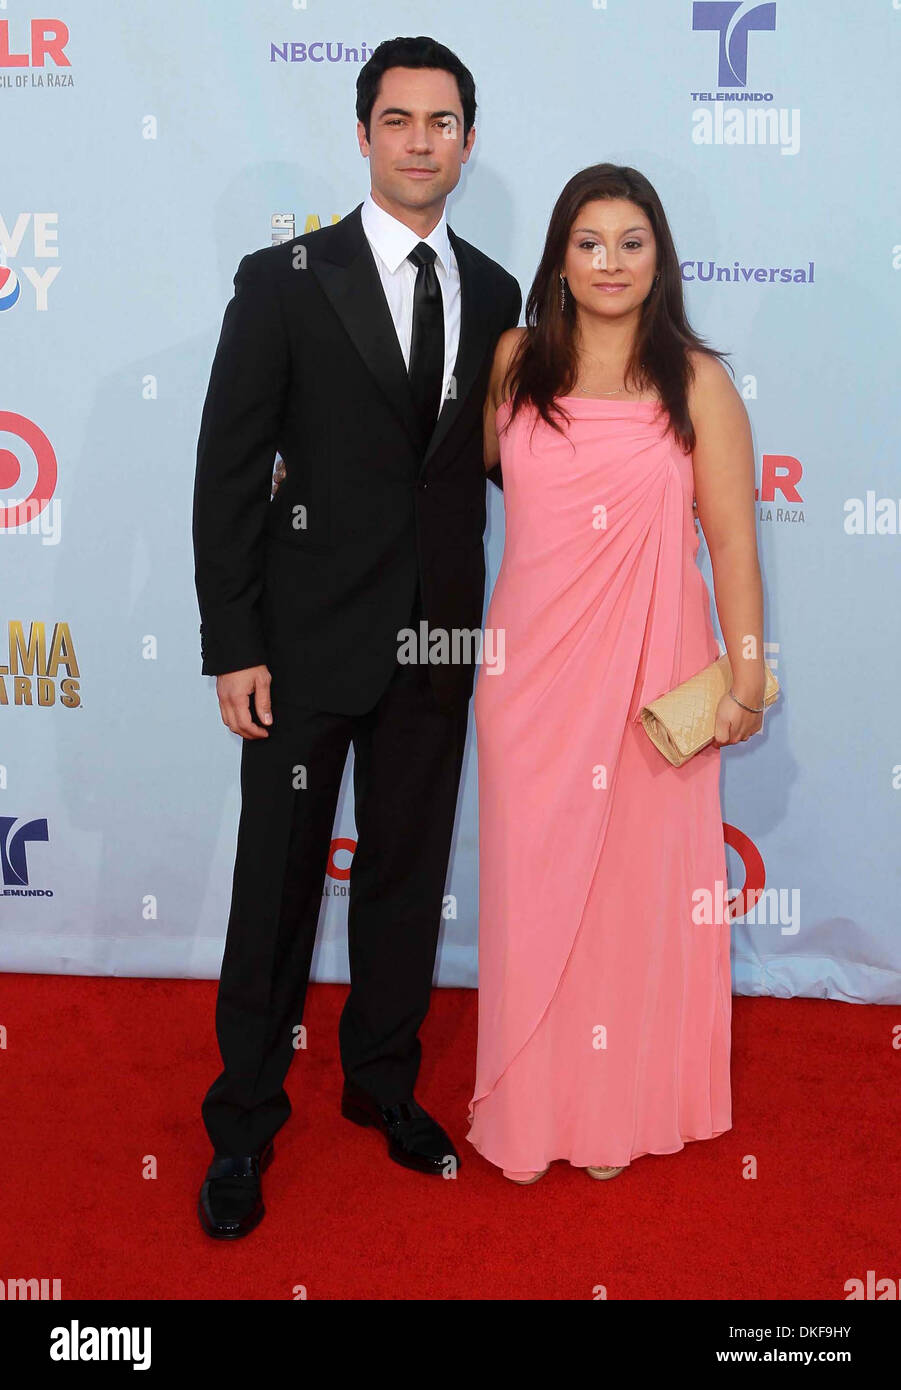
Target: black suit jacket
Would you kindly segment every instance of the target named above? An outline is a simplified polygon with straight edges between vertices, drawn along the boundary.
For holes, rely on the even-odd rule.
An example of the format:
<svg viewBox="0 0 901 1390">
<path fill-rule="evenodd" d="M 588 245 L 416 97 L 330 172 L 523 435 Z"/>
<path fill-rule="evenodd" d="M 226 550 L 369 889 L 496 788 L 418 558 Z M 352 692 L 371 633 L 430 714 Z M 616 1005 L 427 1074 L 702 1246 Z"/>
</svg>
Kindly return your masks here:
<svg viewBox="0 0 901 1390">
<path fill-rule="evenodd" d="M 404 360 L 358 207 L 338 223 L 244 256 L 234 277 L 235 293 L 225 312 L 201 419 L 194 496 L 195 577 L 201 615 L 202 671 L 213 675 L 266 663 L 281 698 L 344 714 L 362 713 L 376 703 L 397 664 L 398 631 L 407 625 L 418 580 L 429 629 L 477 629 L 481 624 L 485 576 L 483 542 L 486 483 L 481 416 L 494 350 L 500 332 L 518 323 L 522 300 L 518 284 L 503 268 L 447 228 L 461 277 L 461 329 L 454 374 L 456 393 L 445 400 L 430 440 L 420 439 Z M 466 661 L 429 667 L 436 698 L 446 710 L 471 696 L 475 666 Z M 271 499 L 275 451 L 283 458 L 287 474 Z"/>
</svg>

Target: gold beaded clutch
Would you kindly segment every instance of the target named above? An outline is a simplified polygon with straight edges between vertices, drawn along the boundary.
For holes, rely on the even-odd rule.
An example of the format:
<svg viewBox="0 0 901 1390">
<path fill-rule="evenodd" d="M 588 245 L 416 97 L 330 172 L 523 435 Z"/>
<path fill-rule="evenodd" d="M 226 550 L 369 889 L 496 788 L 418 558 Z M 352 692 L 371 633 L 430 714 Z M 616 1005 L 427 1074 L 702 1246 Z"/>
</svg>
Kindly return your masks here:
<svg viewBox="0 0 901 1390">
<path fill-rule="evenodd" d="M 671 764 L 678 767 L 713 741 L 716 711 L 722 696 L 728 693 L 733 682 L 728 655 L 724 654 L 705 668 L 641 709 L 640 718 L 648 737 Z M 779 693 L 779 686 L 773 671 L 765 664 L 764 707 L 771 705 Z"/>
</svg>

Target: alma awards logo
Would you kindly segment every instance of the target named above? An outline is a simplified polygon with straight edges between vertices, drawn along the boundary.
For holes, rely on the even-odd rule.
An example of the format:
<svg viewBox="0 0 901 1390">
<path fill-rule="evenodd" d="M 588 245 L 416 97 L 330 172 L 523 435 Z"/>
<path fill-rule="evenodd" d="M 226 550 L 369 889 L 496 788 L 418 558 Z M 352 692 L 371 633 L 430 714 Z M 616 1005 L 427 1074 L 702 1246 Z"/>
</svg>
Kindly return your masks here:
<svg viewBox="0 0 901 1390">
<path fill-rule="evenodd" d="M 0 706 L 51 707 L 58 703 L 65 708 L 77 708 L 81 704 L 79 669 L 69 623 L 60 621 L 55 623 L 48 642 L 46 624 L 42 621 L 32 621 L 27 624 L 20 620 L 10 620 L 7 625 L 8 645 L 5 664 L 0 664 Z"/>
</svg>

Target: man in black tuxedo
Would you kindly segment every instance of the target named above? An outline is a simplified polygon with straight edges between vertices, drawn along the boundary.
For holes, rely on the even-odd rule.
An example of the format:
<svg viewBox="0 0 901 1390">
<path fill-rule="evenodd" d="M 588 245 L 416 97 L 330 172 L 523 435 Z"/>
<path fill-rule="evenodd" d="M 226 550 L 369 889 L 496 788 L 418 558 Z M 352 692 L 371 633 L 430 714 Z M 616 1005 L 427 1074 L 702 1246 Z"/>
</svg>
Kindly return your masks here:
<svg viewBox="0 0 901 1390">
<path fill-rule="evenodd" d="M 371 171 L 371 195 L 340 222 L 242 258 L 224 320 L 201 419 L 195 488 L 194 535 L 204 674 L 215 674 L 222 721 L 242 737 L 241 818 L 215 1024 L 224 1067 L 203 1101 L 203 1116 L 215 1153 L 199 1196 L 200 1224 L 215 1238 L 244 1236 L 263 1217 L 261 1174 L 272 1156 L 272 1138 L 291 1112 L 284 1084 L 302 1015 L 339 788 L 352 742 L 357 846 L 351 867 L 348 921 L 351 985 L 339 1028 L 346 1118 L 381 1130 L 393 1160 L 438 1175 L 459 1159 L 449 1137 L 413 1098 L 421 1051 L 417 1033 L 428 1009 L 475 662 L 471 649 L 455 664 L 406 664 L 398 658 L 402 629 L 471 633 L 481 625 L 484 590 L 485 473 L 482 444 L 483 405 L 496 340 L 518 322 L 522 298 L 515 278 L 447 227 L 444 204 L 473 148 L 475 105 L 473 77 L 450 50 L 424 37 L 382 43 L 358 75 L 358 139 Z M 276 450 L 286 471 L 273 497 L 271 483 Z"/>
</svg>

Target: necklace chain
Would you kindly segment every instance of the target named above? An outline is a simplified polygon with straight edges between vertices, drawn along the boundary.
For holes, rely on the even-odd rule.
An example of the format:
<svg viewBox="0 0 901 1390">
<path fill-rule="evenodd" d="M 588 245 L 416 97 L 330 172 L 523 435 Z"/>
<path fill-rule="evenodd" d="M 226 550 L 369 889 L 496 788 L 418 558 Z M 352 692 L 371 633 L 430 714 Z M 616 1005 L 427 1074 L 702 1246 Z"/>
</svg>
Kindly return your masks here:
<svg viewBox="0 0 901 1390">
<path fill-rule="evenodd" d="M 592 394 L 603 396 L 615 394 L 619 393 L 625 390 L 625 385 L 609 391 L 604 391 Z M 591 394 L 585 388 L 577 387 L 581 394 Z M 598 359 L 591 358 L 590 361 L 598 362 Z M 598 365 L 603 365 L 602 363 L 598 363 Z"/>
</svg>

